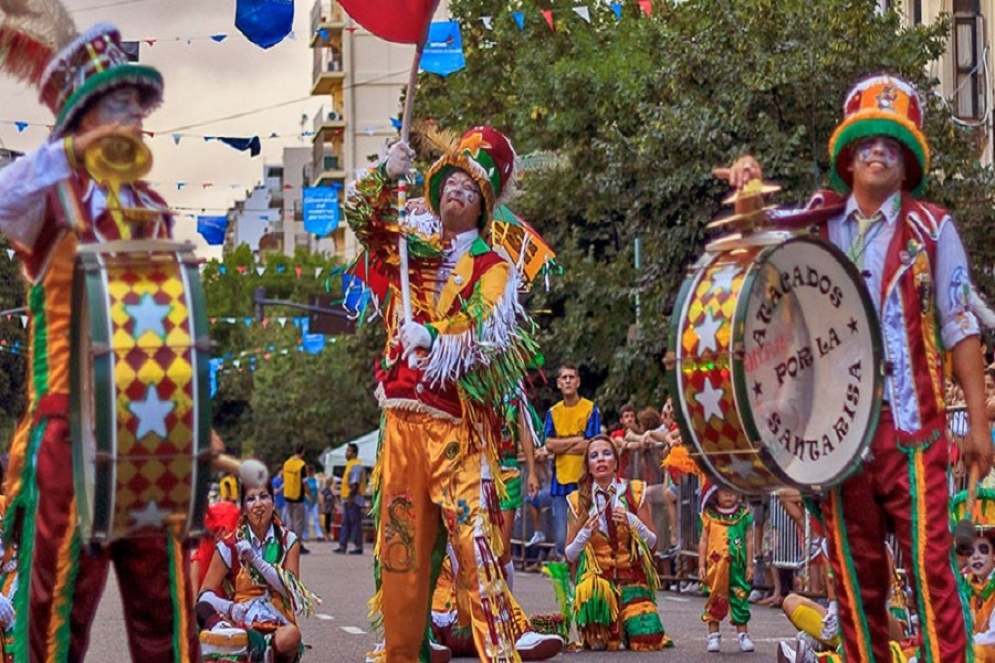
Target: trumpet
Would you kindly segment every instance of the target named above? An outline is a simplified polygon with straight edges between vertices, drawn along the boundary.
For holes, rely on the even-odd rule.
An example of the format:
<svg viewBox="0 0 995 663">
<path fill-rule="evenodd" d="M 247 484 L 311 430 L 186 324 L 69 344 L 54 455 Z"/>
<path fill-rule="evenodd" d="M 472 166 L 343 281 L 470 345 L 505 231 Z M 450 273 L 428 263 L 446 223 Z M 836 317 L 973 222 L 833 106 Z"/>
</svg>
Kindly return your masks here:
<svg viewBox="0 0 995 663">
<path fill-rule="evenodd" d="M 106 136 L 87 148 L 84 155 L 84 166 L 94 180 L 116 191 L 123 184 L 130 184 L 144 177 L 150 172 L 153 162 L 151 151 L 138 135 L 122 131 Z"/>
</svg>

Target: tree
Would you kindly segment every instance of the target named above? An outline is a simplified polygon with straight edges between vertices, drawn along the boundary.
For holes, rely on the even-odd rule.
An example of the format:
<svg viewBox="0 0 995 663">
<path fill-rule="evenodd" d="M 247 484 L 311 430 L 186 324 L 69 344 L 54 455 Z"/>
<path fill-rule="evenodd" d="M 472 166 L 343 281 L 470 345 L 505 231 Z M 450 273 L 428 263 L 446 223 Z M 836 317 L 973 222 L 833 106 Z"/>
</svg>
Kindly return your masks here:
<svg viewBox="0 0 995 663">
<path fill-rule="evenodd" d="M 14 313 L 0 319 L 0 438 L 5 446 L 9 444 L 18 420 L 25 410 L 27 399 L 26 371 L 27 333 L 21 322 L 23 313 Z M 14 259 L 8 259 L 7 252 L 10 248 L 9 242 L 4 238 L 0 238 L 0 310 L 16 309 L 25 305 L 25 284 L 20 272 L 19 262 Z"/>
<path fill-rule="evenodd" d="M 653 2 L 651 18 L 632 0 L 624 2 L 620 21 L 604 3 L 592 3 L 590 24 L 575 14 L 572 1 L 554 0 L 525 8 L 525 29 L 519 30 L 506 3 L 490 0 L 451 0 L 450 11 L 462 23 L 467 69 L 444 79 L 423 73 L 417 93 L 416 115 L 455 129 L 486 121 L 512 136 L 520 153 L 554 149 L 569 165 L 558 169 L 527 174 L 515 210 L 534 224 L 558 252 L 563 274 L 553 279 L 549 293 L 537 289 L 530 302 L 542 327 L 542 340 L 551 368 L 568 359 L 581 363 L 585 386 L 608 412 L 630 400 L 640 405 L 662 403 L 665 387 L 662 359 L 667 349 L 671 309 L 688 265 L 702 253 L 708 236 L 704 226 L 719 213 L 726 188 L 710 171 L 749 151 L 760 157 L 767 177 L 784 187 L 778 201 L 801 202 L 814 187 L 828 185 L 828 139 L 839 118 L 844 93 L 859 77 L 886 69 L 918 83 L 928 107 L 926 131 L 935 154 L 927 198 L 948 206 L 955 214 L 972 253 L 973 272 L 983 291 L 995 294 L 991 271 L 994 248 L 979 242 L 992 216 L 992 169 L 979 165 L 971 132 L 955 124 L 927 72 L 943 51 L 950 24 L 947 16 L 930 25 L 903 27 L 895 11 L 878 12 L 875 0 L 766 0 Z M 537 9 L 553 9 L 555 32 L 541 18 Z M 642 245 L 642 269 L 633 268 L 636 237 Z M 486 28 L 480 16 L 492 16 L 493 31 Z M 638 322 L 634 305 L 637 293 L 641 304 Z"/>
</svg>

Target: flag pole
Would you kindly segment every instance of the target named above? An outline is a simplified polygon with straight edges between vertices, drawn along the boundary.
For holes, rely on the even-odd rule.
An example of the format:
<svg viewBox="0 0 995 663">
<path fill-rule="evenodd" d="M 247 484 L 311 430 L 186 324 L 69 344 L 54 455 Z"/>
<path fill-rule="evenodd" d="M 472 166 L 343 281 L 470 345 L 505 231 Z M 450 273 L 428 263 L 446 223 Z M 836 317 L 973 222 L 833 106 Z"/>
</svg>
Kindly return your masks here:
<svg viewBox="0 0 995 663">
<path fill-rule="evenodd" d="M 439 1 L 433 0 L 421 38 L 416 45 L 416 49 L 409 75 L 406 91 L 405 105 L 402 116 L 401 139 L 404 143 L 408 143 L 410 136 L 410 130 L 417 79 L 421 59 L 427 39 L 430 25 Z M 411 322 L 413 318 L 411 301 L 408 246 L 407 236 L 402 231 L 399 235 L 398 244 L 398 250 L 400 267 L 400 284 L 404 322 Z M 407 200 L 407 178 L 406 174 L 399 178 L 398 187 L 398 226 L 403 226 L 407 215 L 406 204 Z"/>
</svg>

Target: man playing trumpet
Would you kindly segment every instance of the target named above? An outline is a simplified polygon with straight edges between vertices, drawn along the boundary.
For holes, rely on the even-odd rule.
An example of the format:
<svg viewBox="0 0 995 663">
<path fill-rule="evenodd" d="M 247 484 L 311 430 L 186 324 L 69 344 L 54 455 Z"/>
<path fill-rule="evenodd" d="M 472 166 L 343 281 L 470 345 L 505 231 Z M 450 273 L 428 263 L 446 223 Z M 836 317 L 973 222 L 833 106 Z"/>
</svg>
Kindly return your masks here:
<svg viewBox="0 0 995 663">
<path fill-rule="evenodd" d="M 168 535 L 119 540 L 98 550 L 83 545 L 78 531 L 70 443 L 70 324 L 73 272 L 77 245 L 124 239 L 167 239 L 173 223 L 162 198 L 141 181 L 99 179 L 85 167 L 116 156 L 110 152 L 134 153 L 138 170 L 151 159 L 140 141 L 143 118 L 162 101 L 163 81 L 157 70 L 129 62 L 115 27 L 102 23 L 77 36 L 68 15 L 47 30 L 31 23 L 48 15 L 16 2 L 0 3 L 0 68 L 39 86 L 40 99 L 56 116 L 50 140 L 34 152 L 0 171 L 0 231 L 13 243 L 26 276 L 31 321 L 28 365 L 29 405 L 11 443 L 7 491 L 10 500 L 6 528 L 19 543 L 20 586 L 14 602 L 17 615 L 14 637 L 16 661 L 75 661 L 84 659 L 91 626 L 112 559 L 119 579 L 132 659 L 147 662 L 200 660 L 186 558 L 179 541 Z M 106 148 L 109 137 L 116 148 Z"/>
</svg>

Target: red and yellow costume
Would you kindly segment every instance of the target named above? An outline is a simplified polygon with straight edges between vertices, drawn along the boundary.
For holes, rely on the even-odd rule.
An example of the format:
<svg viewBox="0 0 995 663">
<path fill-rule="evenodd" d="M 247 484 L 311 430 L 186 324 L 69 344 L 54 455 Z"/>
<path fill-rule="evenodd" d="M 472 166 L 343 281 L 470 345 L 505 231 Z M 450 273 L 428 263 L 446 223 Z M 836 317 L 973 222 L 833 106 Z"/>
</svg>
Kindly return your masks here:
<svg viewBox="0 0 995 663">
<path fill-rule="evenodd" d="M 105 547 L 85 547 L 78 532 L 69 423 L 70 318 L 76 245 L 125 238 L 168 238 L 173 220 L 167 213 L 152 214 L 148 223 L 132 228 L 117 211 L 109 211 L 108 194 L 75 163 L 70 140 L 61 140 L 92 101 L 124 85 L 139 89 L 146 112 L 161 100 L 162 79 L 154 69 L 128 62 L 115 27 L 102 23 L 76 37 L 53 55 L 40 79 L 41 98 L 57 116 L 51 142 L 0 171 L 0 230 L 12 240 L 28 281 L 27 305 L 30 313 L 28 378 L 29 404 L 12 440 L 6 492 L 10 501 L 3 538 L 18 545 L 17 573 L 21 576 L 14 601 L 17 616 L 13 637 L 15 661 L 48 661 L 83 660 L 91 626 L 112 560 L 119 581 L 131 654 L 134 660 L 174 662 L 200 659 L 188 577 L 189 562 L 180 542 L 165 535 L 119 540 Z M 163 210 L 166 203 L 143 183 L 122 186 L 118 198 L 123 206 Z M 0 52 L 0 64 L 18 50 Z M 0 25 L 0 44 L 10 34 Z"/>
<path fill-rule="evenodd" d="M 606 643 L 608 651 L 616 651 L 624 643 L 629 650 L 651 651 L 673 646 L 673 642 L 666 636 L 657 610 L 656 593 L 659 584 L 650 549 L 640 537 L 634 534 L 628 524 L 616 524 L 612 518 L 604 518 L 608 532 L 599 527 L 591 536 L 577 561 L 575 579 L 574 620 L 586 646 L 592 647 L 599 643 Z M 617 480 L 616 502 L 631 514 L 637 515 L 645 496 L 645 484 L 640 481 Z M 568 495 L 568 503 L 573 519 L 584 520 L 591 514 L 581 513 L 579 490 Z"/>
<path fill-rule="evenodd" d="M 370 606 L 382 617 L 385 641 L 384 657 L 391 663 L 408 663 L 427 656 L 426 632 L 432 587 L 444 554 L 447 539 L 452 544 L 469 598 L 469 614 L 477 652 L 483 661 L 516 661 L 513 610 L 500 563 L 499 504 L 500 481 L 498 455 L 505 411 L 499 405 L 518 388 L 535 348 L 527 332 L 524 314 L 517 302 L 517 279 L 512 265 L 477 233 L 461 235 L 452 249 L 440 245 L 441 223 L 436 214 L 412 203 L 404 228 L 400 224 L 385 169 L 380 167 L 358 182 L 346 216 L 365 249 L 355 266 L 381 305 L 388 339 L 377 369 L 378 393 L 383 411 L 378 462 L 372 477 L 377 534 L 375 572 L 379 589 Z M 447 171 L 456 167 L 470 174 L 481 189 L 488 219 L 495 199 L 510 175 L 515 155 L 505 137 L 488 127 L 478 127 L 465 134 L 455 152 L 447 154 L 428 172 L 429 202 L 437 210 L 442 179 Z M 403 357 L 398 335 L 401 318 L 398 240 L 405 235 L 409 249 L 410 294 L 414 321 L 425 325 L 432 337 L 432 349 L 413 367 Z"/>
<path fill-rule="evenodd" d="M 751 535 L 752 516 L 746 506 L 739 505 L 729 513 L 724 513 L 714 506 L 706 506 L 701 514 L 702 536 L 706 541 L 705 570 L 705 584 L 709 593 L 702 616 L 704 622 L 721 622 L 731 611 L 730 622 L 738 626 L 748 624 L 750 617 L 748 598 L 752 584 L 746 579 L 747 565 L 747 537 Z"/>
</svg>

